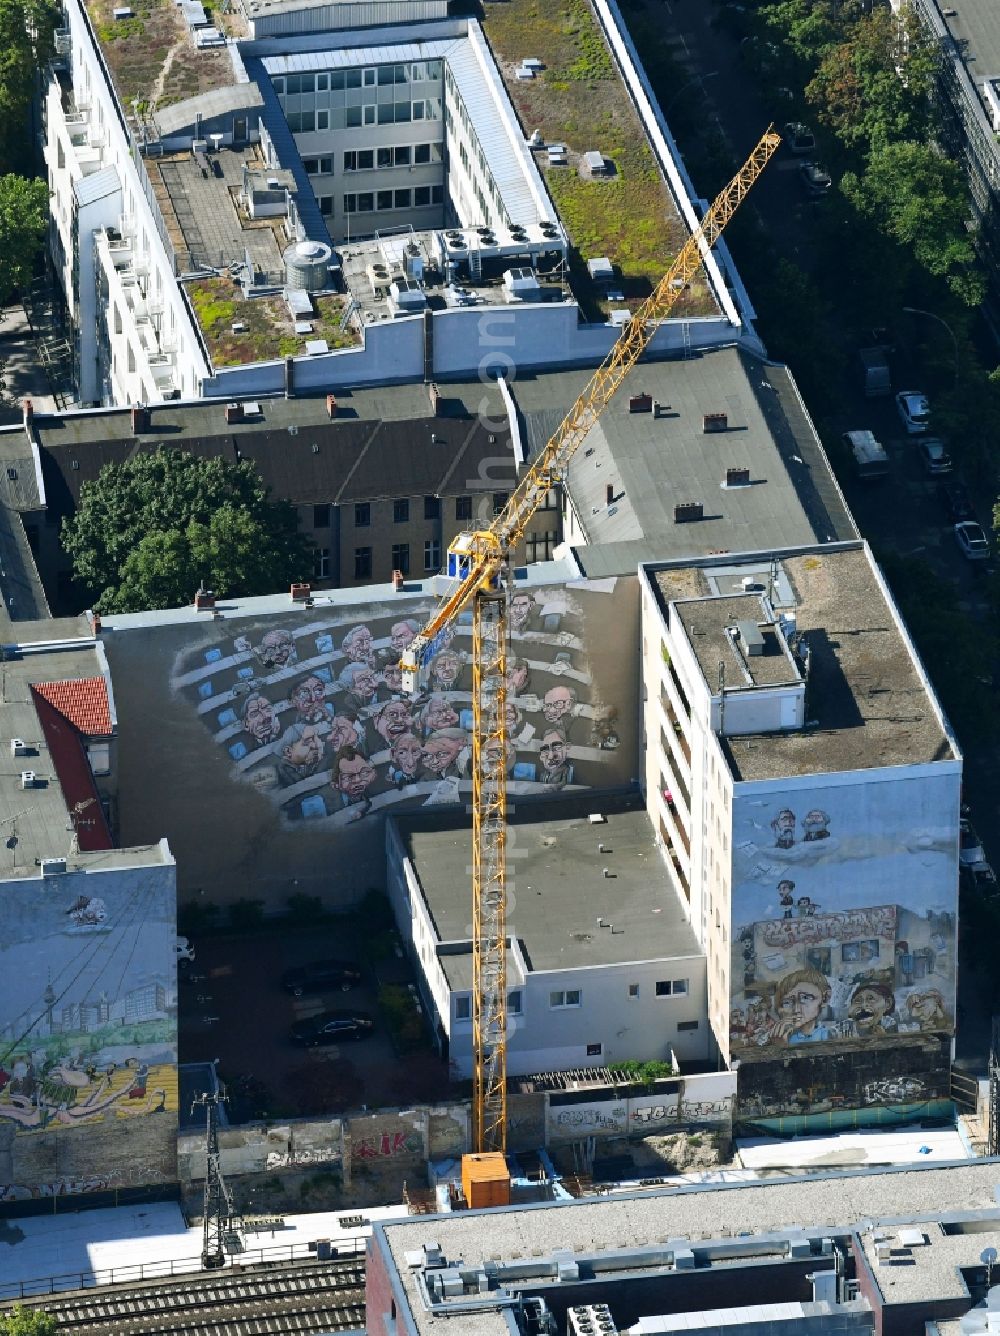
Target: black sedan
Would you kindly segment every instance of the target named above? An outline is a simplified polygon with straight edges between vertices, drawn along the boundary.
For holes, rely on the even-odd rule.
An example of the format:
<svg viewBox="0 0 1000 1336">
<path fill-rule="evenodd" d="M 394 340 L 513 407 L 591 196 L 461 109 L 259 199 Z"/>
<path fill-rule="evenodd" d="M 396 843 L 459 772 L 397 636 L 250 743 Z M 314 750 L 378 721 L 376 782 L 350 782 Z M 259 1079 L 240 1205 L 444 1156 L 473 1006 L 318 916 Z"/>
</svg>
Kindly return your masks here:
<svg viewBox="0 0 1000 1336">
<path fill-rule="evenodd" d="M 976 514 L 972 499 L 966 486 L 961 481 L 955 481 L 942 486 L 941 491 L 942 499 L 947 513 L 952 522 L 957 523 L 968 520 L 975 520 Z"/>
<path fill-rule="evenodd" d="M 319 993 L 334 989 L 347 991 L 362 981 L 362 972 L 350 962 L 334 959 L 312 961 L 305 965 L 287 970 L 281 977 L 281 988 L 295 996 L 301 996 L 306 993 Z"/>
<path fill-rule="evenodd" d="M 309 1047 L 336 1044 L 347 1041 L 361 1040 L 370 1037 L 374 1029 L 374 1021 L 366 1012 L 324 1011 L 316 1016 L 298 1021 L 292 1026 L 291 1035 L 293 1042 Z"/>
</svg>

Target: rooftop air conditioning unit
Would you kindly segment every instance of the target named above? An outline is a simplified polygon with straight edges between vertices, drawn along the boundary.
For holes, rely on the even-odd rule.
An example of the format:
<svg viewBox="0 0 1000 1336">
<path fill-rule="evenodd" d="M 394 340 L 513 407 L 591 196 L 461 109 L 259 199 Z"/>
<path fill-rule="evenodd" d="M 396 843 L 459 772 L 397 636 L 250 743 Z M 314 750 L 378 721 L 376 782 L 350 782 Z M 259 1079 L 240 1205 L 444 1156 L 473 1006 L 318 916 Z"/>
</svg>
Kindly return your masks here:
<svg viewBox="0 0 1000 1336">
<path fill-rule="evenodd" d="M 21 772 L 21 786 L 23 790 L 33 789 L 36 781 L 36 773 L 32 770 L 25 770 Z"/>
<path fill-rule="evenodd" d="M 40 869 L 42 877 L 57 875 L 66 872 L 67 868 L 66 857 L 49 857 L 40 860 Z"/>
<path fill-rule="evenodd" d="M 27 743 L 21 738 L 15 737 L 11 739 L 11 756 L 21 756 L 30 754 L 30 749 Z"/>
</svg>

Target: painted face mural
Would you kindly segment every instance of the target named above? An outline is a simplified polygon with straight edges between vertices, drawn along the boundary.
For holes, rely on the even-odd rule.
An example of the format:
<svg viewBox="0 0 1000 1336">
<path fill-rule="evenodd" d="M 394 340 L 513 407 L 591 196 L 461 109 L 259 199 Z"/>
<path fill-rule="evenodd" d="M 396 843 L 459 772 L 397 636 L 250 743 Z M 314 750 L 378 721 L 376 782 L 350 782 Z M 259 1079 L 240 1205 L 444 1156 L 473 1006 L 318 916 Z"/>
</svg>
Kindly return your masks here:
<svg viewBox="0 0 1000 1336">
<path fill-rule="evenodd" d="M 733 928 L 730 1005 L 740 1018 L 729 1030 L 732 1056 L 764 1060 L 766 1054 L 802 1045 L 892 1046 L 908 1034 L 934 1034 L 946 1042 L 954 1030 L 956 930 L 955 835 L 947 814 L 957 806 L 956 779 L 948 773 L 871 785 L 863 782 L 812 789 L 805 787 L 732 801 Z M 772 1112 L 791 1111 L 793 1102 L 768 1097 L 762 1077 L 762 1104 Z M 794 1112 L 808 1112 L 814 1105 L 800 1100 Z"/>
<path fill-rule="evenodd" d="M 457 622 L 437 639 L 415 695 L 404 696 L 398 658 L 424 625 L 431 603 L 411 600 L 344 609 L 312 610 L 308 624 L 298 611 L 279 626 L 258 620 L 231 627 L 228 637 L 179 654 L 173 686 L 195 709 L 231 761 L 233 778 L 270 797 L 286 823 L 347 824 L 376 817 L 396 806 L 468 802 L 471 796 L 471 617 Z M 630 721 L 636 714 L 634 677 L 613 633 L 619 603 L 632 637 L 637 633 L 637 586 L 628 581 L 516 591 L 511 602 L 511 635 L 504 716 L 508 738 L 503 763 L 513 795 L 628 782 L 635 771 L 634 730 L 619 727 L 619 700 Z M 569 724 L 580 731 L 570 748 L 566 735 Z M 600 696 L 595 695 L 594 668 L 601 672 Z"/>
</svg>

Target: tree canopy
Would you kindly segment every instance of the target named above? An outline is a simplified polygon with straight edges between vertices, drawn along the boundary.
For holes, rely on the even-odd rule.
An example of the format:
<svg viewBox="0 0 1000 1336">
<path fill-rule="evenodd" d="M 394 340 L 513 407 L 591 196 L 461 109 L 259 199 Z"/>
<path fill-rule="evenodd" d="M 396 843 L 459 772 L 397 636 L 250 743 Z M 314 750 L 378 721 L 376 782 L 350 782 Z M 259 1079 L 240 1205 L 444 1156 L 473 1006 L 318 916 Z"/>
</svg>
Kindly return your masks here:
<svg viewBox="0 0 1000 1336">
<path fill-rule="evenodd" d="M 57 1330 L 55 1319 L 43 1310 L 26 1308 L 17 1304 L 9 1313 L 0 1315 L 0 1336 L 54 1336 Z"/>
<path fill-rule="evenodd" d="M 819 65 L 806 90 L 806 98 L 816 109 L 821 123 L 832 129 L 846 147 L 873 150 L 895 140 L 922 138 L 929 131 L 933 106 L 931 95 L 939 58 L 936 48 L 930 43 L 917 16 L 909 9 L 897 14 L 881 7 L 860 19 L 844 33 L 845 40 L 824 43 L 817 51 Z"/>
<path fill-rule="evenodd" d="M 312 542 L 298 531 L 296 512 L 290 502 L 271 500 L 251 462 L 200 458 L 178 449 L 162 449 L 104 467 L 96 481 L 82 485 L 79 509 L 63 526 L 63 543 L 73 562 L 75 579 L 87 589 L 96 610 L 107 613 L 157 609 L 188 604 L 201 583 L 221 596 L 270 594 L 308 576 L 312 568 Z"/>
<path fill-rule="evenodd" d="M 862 176 L 846 172 L 840 185 L 857 208 L 877 222 L 894 240 L 911 249 L 915 259 L 931 275 L 945 280 L 954 295 L 971 307 L 980 304 L 986 291 L 968 229 L 969 205 L 962 170 L 956 162 L 946 158 L 933 143 L 904 141 L 885 144 L 871 153 Z"/>
<path fill-rule="evenodd" d="M 43 70 L 52 52 L 54 31 L 60 19 L 61 7 L 55 0 L 0 0 L 0 172 L 31 168 L 31 137 L 26 132 L 31 102 L 34 95 L 36 71 Z"/>
<path fill-rule="evenodd" d="M 0 302 L 5 302 L 30 280 L 36 258 L 44 241 L 48 212 L 48 192 L 46 182 L 40 179 L 28 179 L 12 174 L 0 175 Z"/>
</svg>

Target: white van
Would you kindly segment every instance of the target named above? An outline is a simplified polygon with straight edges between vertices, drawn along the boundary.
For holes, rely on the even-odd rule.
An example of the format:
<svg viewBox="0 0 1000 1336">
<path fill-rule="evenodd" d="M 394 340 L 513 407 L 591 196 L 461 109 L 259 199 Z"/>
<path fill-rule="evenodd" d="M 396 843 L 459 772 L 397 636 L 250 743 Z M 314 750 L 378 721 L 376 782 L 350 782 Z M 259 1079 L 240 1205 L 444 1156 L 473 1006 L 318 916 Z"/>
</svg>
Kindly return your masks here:
<svg viewBox="0 0 1000 1336">
<path fill-rule="evenodd" d="M 886 476 L 889 471 L 889 460 L 886 451 L 870 430 L 857 430 L 845 433 L 842 438 L 852 457 L 856 474 L 860 479 L 873 480 Z"/>
</svg>

